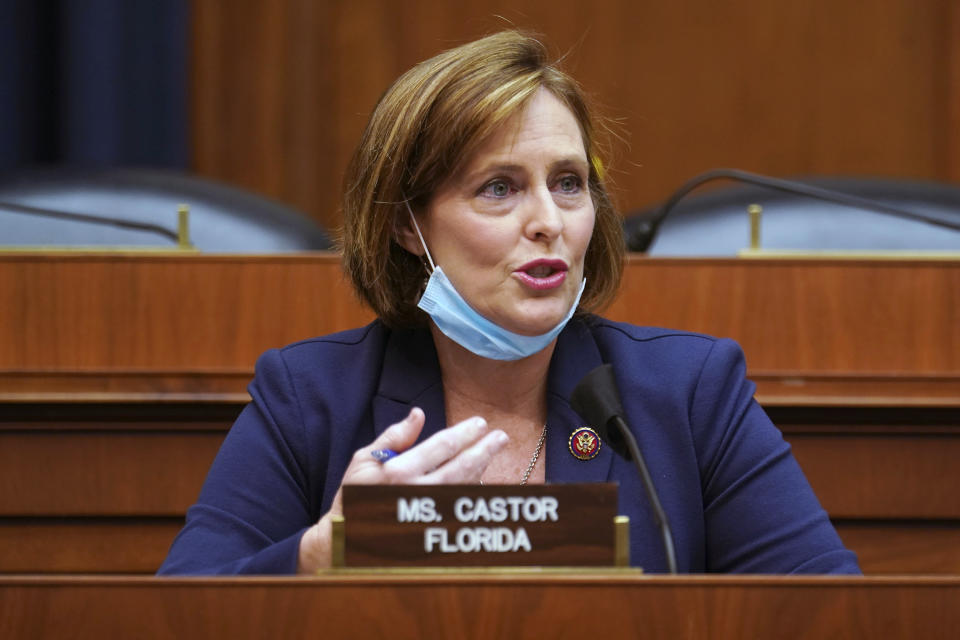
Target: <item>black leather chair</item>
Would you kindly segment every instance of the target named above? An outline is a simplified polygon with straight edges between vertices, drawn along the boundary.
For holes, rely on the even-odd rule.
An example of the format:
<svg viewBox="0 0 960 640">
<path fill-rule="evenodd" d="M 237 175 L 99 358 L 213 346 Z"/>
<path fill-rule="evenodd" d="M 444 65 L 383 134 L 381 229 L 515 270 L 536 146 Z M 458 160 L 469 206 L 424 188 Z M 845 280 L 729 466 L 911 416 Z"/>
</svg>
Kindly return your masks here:
<svg viewBox="0 0 960 640">
<path fill-rule="evenodd" d="M 774 250 L 845 251 L 960 251 L 960 185 L 881 178 L 844 177 L 799 178 L 795 183 L 873 201 L 882 208 L 890 207 L 928 218 L 927 222 L 831 202 L 804 194 L 791 193 L 755 184 L 728 186 L 700 194 L 686 195 L 677 200 L 668 215 L 658 224 L 662 205 L 635 211 L 626 217 L 624 229 L 630 251 L 643 251 L 653 256 L 732 256 L 750 245 L 748 206 L 755 203 L 762 205 L 761 248 Z M 757 176 L 734 170 L 717 170 L 731 174 L 718 177 Z"/>
<path fill-rule="evenodd" d="M 256 253 L 294 252 L 331 249 L 331 241 L 322 227 L 304 214 L 281 203 L 217 182 L 173 171 L 137 169 L 111 169 L 91 170 L 49 168 L 19 170 L 0 175 L 0 246 L 115 246 L 133 247 L 144 246 L 176 248 L 177 210 L 181 203 L 190 206 L 190 241 L 201 252 Z M 40 210 L 102 217 L 115 220 L 127 227 L 69 217 L 43 215 Z M 129 227 L 138 225 L 166 229 L 166 234 L 155 230 Z"/>
</svg>

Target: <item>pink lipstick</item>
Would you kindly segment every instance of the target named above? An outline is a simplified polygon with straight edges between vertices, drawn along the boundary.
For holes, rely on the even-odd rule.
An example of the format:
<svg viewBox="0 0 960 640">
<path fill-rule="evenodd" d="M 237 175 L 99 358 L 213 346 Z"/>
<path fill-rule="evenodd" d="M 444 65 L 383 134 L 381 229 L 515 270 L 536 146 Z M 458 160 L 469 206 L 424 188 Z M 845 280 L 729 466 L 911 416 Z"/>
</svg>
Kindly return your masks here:
<svg viewBox="0 0 960 640">
<path fill-rule="evenodd" d="M 564 283 L 567 274 L 568 266 L 563 260 L 555 259 L 537 259 L 524 264 L 514 271 L 514 275 L 524 284 L 531 288 L 538 290 L 548 290 L 558 287 Z"/>
</svg>

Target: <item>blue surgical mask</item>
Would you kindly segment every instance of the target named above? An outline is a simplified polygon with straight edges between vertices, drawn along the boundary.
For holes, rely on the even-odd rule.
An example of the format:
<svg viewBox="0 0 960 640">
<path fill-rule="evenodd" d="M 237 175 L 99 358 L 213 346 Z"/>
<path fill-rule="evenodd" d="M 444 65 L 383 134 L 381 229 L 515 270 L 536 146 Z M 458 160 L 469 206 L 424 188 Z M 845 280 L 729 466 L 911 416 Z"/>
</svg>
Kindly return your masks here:
<svg viewBox="0 0 960 640">
<path fill-rule="evenodd" d="M 535 336 L 526 336 L 511 332 L 490 321 L 474 310 L 458 292 L 439 266 L 434 263 L 408 203 L 406 203 L 412 222 L 423 246 L 432 270 L 425 290 L 417 306 L 428 313 L 442 333 L 463 347 L 481 357 L 498 360 L 518 360 L 539 352 L 548 346 L 559 334 L 576 311 L 585 286 L 585 278 L 581 283 L 577 297 L 566 316 L 548 332 Z"/>
</svg>

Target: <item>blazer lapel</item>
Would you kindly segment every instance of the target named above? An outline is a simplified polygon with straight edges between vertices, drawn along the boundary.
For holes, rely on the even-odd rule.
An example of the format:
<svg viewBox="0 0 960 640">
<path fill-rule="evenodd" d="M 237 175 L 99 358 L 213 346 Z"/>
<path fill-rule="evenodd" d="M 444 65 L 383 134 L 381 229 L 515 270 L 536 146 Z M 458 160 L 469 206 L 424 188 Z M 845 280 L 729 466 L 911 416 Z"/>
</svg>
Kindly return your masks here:
<svg viewBox="0 0 960 640">
<path fill-rule="evenodd" d="M 393 330 L 387 342 L 378 390 L 373 399 L 372 406 L 375 433 L 378 437 L 387 427 L 405 418 L 413 407 L 419 407 L 425 412 L 425 425 L 418 439 L 418 443 L 446 426 L 444 398 L 436 352 L 429 330 Z"/>
<path fill-rule="evenodd" d="M 550 368 L 548 383 L 548 432 L 546 445 L 546 481 L 554 483 L 587 482 L 604 482 L 608 479 L 613 458 L 613 452 L 607 443 L 602 443 L 596 456 L 589 460 L 581 460 L 575 457 L 569 447 L 569 438 L 579 427 L 588 426 L 569 404 L 570 395 L 583 376 L 603 363 L 594 338 L 584 322 L 573 319 L 559 336 Z"/>
</svg>

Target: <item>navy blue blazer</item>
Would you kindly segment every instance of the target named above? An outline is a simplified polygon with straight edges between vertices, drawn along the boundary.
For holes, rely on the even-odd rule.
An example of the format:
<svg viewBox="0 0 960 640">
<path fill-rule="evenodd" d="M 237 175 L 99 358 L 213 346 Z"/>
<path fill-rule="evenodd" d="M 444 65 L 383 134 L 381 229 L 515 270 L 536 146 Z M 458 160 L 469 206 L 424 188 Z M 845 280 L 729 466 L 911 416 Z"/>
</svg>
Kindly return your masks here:
<svg viewBox="0 0 960 640">
<path fill-rule="evenodd" d="M 691 333 L 626 325 L 591 316 L 572 320 L 560 335 L 549 370 L 546 482 L 618 482 L 620 513 L 630 517 L 631 563 L 650 572 L 666 571 L 660 539 L 635 468 L 605 445 L 593 460 L 579 461 L 568 450 L 568 436 L 583 423 L 567 401 L 581 377 L 605 361 L 613 365 L 628 423 L 635 433 L 672 526 L 680 572 L 809 573 L 859 573 L 855 555 L 845 549 L 778 430 L 753 398 L 754 385 L 745 379 L 744 357 L 736 342 Z M 300 536 L 328 510 L 353 453 L 419 405 L 427 419 L 421 440 L 446 427 L 443 391 L 434 343 L 428 330 L 390 330 L 377 320 L 363 328 L 300 342 L 261 355 L 249 390 L 252 400 L 228 433 L 199 496 L 159 573 L 164 574 L 283 574 L 295 572 Z"/>
</svg>

